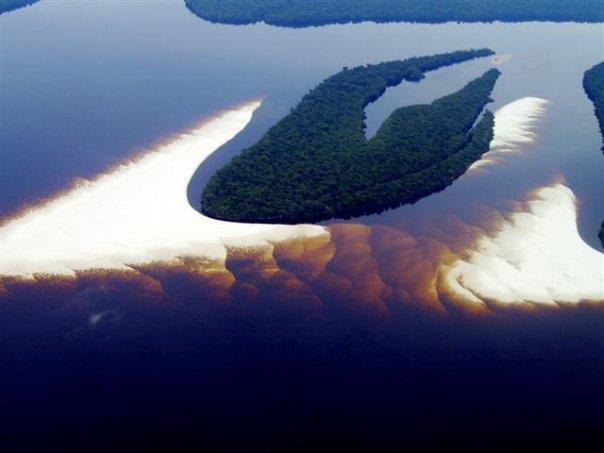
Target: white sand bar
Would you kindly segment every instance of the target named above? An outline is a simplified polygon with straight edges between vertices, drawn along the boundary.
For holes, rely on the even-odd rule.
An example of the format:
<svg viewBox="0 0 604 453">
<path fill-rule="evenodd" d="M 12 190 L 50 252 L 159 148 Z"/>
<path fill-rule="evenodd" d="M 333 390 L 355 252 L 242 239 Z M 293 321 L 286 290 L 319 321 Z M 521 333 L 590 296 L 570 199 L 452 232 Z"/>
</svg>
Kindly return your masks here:
<svg viewBox="0 0 604 453">
<path fill-rule="evenodd" d="M 483 302 L 503 304 L 530 302 L 540 304 L 574 303 L 584 301 L 604 301 L 604 255 L 586 244 L 577 232 L 576 199 L 572 191 L 560 182 L 547 187 L 541 187 L 533 192 L 519 210 L 508 214 L 502 219 L 493 233 L 482 235 L 468 252 L 467 257 L 458 260 L 449 268 L 447 278 L 449 288 L 458 294 L 460 300 L 479 303 Z"/>
<path fill-rule="evenodd" d="M 168 260 L 185 255 L 192 255 L 222 258 L 226 255 L 224 244 L 247 245 L 263 243 L 265 239 L 276 240 L 302 235 L 328 234 L 319 226 L 293 226 L 231 223 L 214 220 L 203 216 L 189 205 L 187 198 L 187 185 L 193 173 L 206 157 L 241 131 L 251 120 L 253 112 L 261 103 L 256 101 L 225 111 L 194 129 L 178 136 L 169 143 L 163 144 L 91 181 L 83 181 L 73 189 L 4 223 L 0 230 L 1 248 L 0 273 L 4 275 L 26 275 L 39 272 L 72 274 L 73 270 L 93 268 L 122 268 L 128 265 L 160 260 Z"/>
</svg>

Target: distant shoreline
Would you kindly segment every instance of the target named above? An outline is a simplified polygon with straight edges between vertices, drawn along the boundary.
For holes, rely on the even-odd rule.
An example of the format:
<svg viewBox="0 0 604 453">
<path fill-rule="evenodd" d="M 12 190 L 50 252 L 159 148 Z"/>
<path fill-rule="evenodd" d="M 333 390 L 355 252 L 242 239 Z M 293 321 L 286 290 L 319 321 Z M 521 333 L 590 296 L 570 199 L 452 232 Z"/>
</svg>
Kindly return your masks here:
<svg viewBox="0 0 604 453">
<path fill-rule="evenodd" d="M 480 23 L 505 22 L 527 22 L 532 21 L 594 23 L 604 22 L 604 0 L 587 0 L 580 2 L 569 0 L 558 0 L 554 2 L 545 2 L 538 0 L 525 0 L 520 8 L 516 8 L 505 1 L 495 0 L 450 0 L 446 2 L 431 0 L 375 0 L 371 2 L 355 0 L 324 0 L 320 2 L 310 2 L 301 0 L 184 0 L 187 8 L 202 19 L 215 23 L 241 25 L 263 22 L 269 25 L 294 28 L 363 22 L 386 23 L 400 22 L 433 24 L 449 22 Z"/>
<path fill-rule="evenodd" d="M 0 14 L 6 13 L 15 10 L 31 5 L 39 1 L 40 0 L 2 0 L 0 3 Z"/>
</svg>

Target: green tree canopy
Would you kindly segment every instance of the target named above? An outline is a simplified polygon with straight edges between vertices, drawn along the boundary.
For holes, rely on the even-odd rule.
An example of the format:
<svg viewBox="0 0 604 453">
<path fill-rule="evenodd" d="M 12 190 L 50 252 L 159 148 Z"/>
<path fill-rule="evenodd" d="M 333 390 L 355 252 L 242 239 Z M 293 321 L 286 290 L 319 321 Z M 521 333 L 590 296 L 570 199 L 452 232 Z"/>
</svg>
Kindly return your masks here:
<svg viewBox="0 0 604 453">
<path fill-rule="evenodd" d="M 415 105 L 398 109 L 391 114 L 372 139 L 366 140 L 364 133 L 365 106 L 379 97 L 387 87 L 396 85 L 403 80 L 421 80 L 424 72 L 463 61 L 493 54 L 489 48 L 448 53 L 346 69 L 325 80 L 307 94 L 289 114 L 275 125 L 253 146 L 245 150 L 211 178 L 202 195 L 202 211 L 212 217 L 235 221 L 293 223 L 309 222 L 374 213 L 415 200 L 447 186 L 487 149 L 492 135 L 493 116 L 487 113 L 475 128 L 471 128 L 490 99 L 490 94 L 500 73 L 493 68 L 457 92 L 439 99 L 428 105 Z"/>
<path fill-rule="evenodd" d="M 185 0 L 187 6 L 193 13 L 206 20 L 219 23 L 246 24 L 262 21 L 272 25 L 295 27 L 366 21 L 383 22 L 405 22 L 438 23 L 451 21 L 464 22 L 494 22 L 551 21 L 600 22 L 604 21 L 604 0 L 598 0 L 349 0 Z"/>
</svg>

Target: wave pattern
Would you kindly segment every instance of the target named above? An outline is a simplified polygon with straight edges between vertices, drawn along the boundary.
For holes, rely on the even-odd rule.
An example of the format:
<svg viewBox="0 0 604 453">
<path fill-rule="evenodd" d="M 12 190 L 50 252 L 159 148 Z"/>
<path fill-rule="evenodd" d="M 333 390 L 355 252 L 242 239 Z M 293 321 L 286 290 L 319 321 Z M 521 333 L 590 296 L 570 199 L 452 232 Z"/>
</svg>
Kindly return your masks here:
<svg viewBox="0 0 604 453">
<path fill-rule="evenodd" d="M 252 225 L 221 222 L 203 217 L 186 203 L 186 179 L 202 159 L 245 127 L 258 103 L 250 103 L 219 116 L 99 178 L 92 180 L 17 218 L 7 220 L 2 228 L 2 277 L 0 281 L 0 298 L 11 302 L 34 301 L 53 307 L 64 307 L 79 301 L 86 309 L 87 323 L 94 326 L 106 319 L 120 319 L 121 313 L 134 307 L 158 306 L 203 313 L 218 310 L 259 317 L 344 315 L 366 319 L 384 319 L 395 311 L 430 314 L 434 316 L 514 313 L 598 303 L 604 300 L 602 279 L 604 256 L 583 242 L 576 228 L 576 200 L 571 190 L 559 181 L 536 189 L 504 212 L 492 210 L 479 225 L 468 224 L 452 214 L 431 219 L 415 236 L 403 227 L 347 223 L 325 226 Z M 498 110 L 490 163 L 496 154 L 517 150 L 534 139 L 533 128 L 547 101 L 527 97 Z"/>
<path fill-rule="evenodd" d="M 505 105 L 496 111 L 495 116 L 494 137 L 490 145 L 490 150 L 470 166 L 469 172 L 485 166 L 495 164 L 504 159 L 510 154 L 521 152 L 524 146 L 533 143 L 536 137 L 535 129 L 539 121 L 545 113 L 549 101 L 534 97 L 525 97 Z"/>
</svg>

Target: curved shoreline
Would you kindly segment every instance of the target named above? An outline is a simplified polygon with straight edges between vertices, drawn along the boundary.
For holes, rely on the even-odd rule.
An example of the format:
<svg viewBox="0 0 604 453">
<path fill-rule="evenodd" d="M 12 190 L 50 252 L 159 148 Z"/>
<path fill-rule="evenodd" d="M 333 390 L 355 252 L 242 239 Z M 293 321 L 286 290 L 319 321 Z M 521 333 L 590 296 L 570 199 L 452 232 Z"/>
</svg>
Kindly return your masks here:
<svg viewBox="0 0 604 453">
<path fill-rule="evenodd" d="M 594 112 L 597 119 L 601 136 L 604 142 L 604 62 L 595 65 L 586 71 L 585 72 L 583 78 L 583 87 L 587 96 L 592 102 L 594 106 Z M 598 237 L 604 248 L 604 221 L 603 221 L 598 232 Z M 601 149 L 604 154 L 604 143 L 601 148 Z"/>
<path fill-rule="evenodd" d="M 404 81 L 420 81 L 426 72 L 495 54 L 492 50 L 485 48 L 458 51 L 386 62 L 343 70 L 327 78 L 306 94 L 290 112 L 276 123 L 253 145 L 246 148 L 212 176 L 201 194 L 202 212 L 215 218 L 236 222 L 279 223 L 292 224 L 325 221 L 336 218 L 349 218 L 376 213 L 415 201 L 445 187 L 464 172 L 488 147 L 492 134 L 492 114 L 487 111 L 476 126 L 472 128 L 487 103 L 491 102 L 490 95 L 501 72 L 492 68 L 457 91 L 427 104 L 405 106 L 393 111 L 370 140 L 364 136 L 365 106 L 379 98 L 387 87 L 397 85 Z"/>
<path fill-rule="evenodd" d="M 295 309 L 322 310 L 327 300 L 346 300 L 347 309 L 371 317 L 388 317 L 391 303 L 434 314 L 513 312 L 540 309 L 548 310 L 604 299 L 598 286 L 598 262 L 604 262 L 604 255 L 586 245 L 577 234 L 575 196 L 561 183 L 536 189 L 525 201 L 520 200 L 505 211 L 489 213 L 489 228 L 435 215 L 432 226 L 445 234 L 437 234 L 429 227 L 419 235 L 413 235 L 403 228 L 377 225 L 347 224 L 287 226 L 220 222 L 200 215 L 185 200 L 187 178 L 198 164 L 249 122 L 259 102 L 252 102 L 213 117 L 197 128 L 174 139 L 92 181 L 87 181 L 2 226 L 2 270 L 0 280 L 0 298 L 52 287 L 53 297 L 73 297 L 72 292 L 97 285 L 101 288 L 133 288 L 142 299 L 173 301 L 194 296 L 186 292 L 173 294 L 172 278 L 184 278 L 202 298 L 195 303 L 229 304 L 233 297 L 252 302 L 265 293 L 284 301 Z M 506 127 L 497 128 L 494 143 L 505 143 L 514 150 L 533 141 L 532 129 L 546 101 L 528 98 L 512 102 L 497 112 L 507 112 Z M 142 206 L 129 209 L 132 202 L 145 202 Z M 520 277 L 512 271 L 515 265 L 522 269 Z M 165 195 L 164 181 L 172 188 Z M 550 245 L 568 243 L 563 249 Z"/>
<path fill-rule="evenodd" d="M 2 268 L 0 273 L 4 275 L 30 275 L 37 272 L 72 275 L 74 271 L 93 268 L 129 268 L 129 265 L 158 260 L 168 260 L 185 255 L 198 255 L 201 246 L 205 257 L 224 259 L 226 252 L 225 246 L 230 244 L 251 245 L 265 244 L 265 238 L 280 240 L 293 236 L 322 234 L 323 228 L 316 226 L 289 227 L 276 225 L 253 225 L 218 221 L 202 215 L 190 206 L 186 197 L 187 186 L 191 176 L 200 163 L 244 128 L 261 102 L 253 101 L 214 116 L 196 128 L 181 134 L 174 139 L 117 166 L 93 180 L 82 180 L 74 187 L 5 221 L 0 227 L 2 238 Z"/>
<path fill-rule="evenodd" d="M 0 15 L 6 13 L 14 11 L 34 4 L 40 0 L 3 0 L 0 4 Z"/>
</svg>

